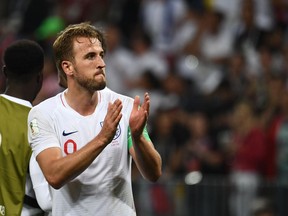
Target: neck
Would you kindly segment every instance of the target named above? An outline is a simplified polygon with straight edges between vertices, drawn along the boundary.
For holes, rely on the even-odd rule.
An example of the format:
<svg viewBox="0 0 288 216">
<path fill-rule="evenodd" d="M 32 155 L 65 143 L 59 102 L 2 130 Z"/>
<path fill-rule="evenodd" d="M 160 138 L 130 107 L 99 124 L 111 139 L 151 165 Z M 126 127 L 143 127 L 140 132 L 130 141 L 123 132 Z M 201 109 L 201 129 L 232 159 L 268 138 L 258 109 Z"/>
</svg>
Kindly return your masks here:
<svg viewBox="0 0 288 216">
<path fill-rule="evenodd" d="M 4 94 L 17 98 L 25 100 L 30 102 L 31 103 L 33 102 L 34 98 L 34 97 L 29 91 L 29 87 L 25 86 L 17 85 L 19 86 L 14 86 L 8 85 L 5 90 Z"/>
<path fill-rule="evenodd" d="M 70 89 L 67 89 L 67 90 L 64 95 L 67 102 L 70 107 L 80 114 L 84 116 L 91 115 L 95 111 L 98 101 L 98 95 L 97 91 L 93 92 L 94 93 L 88 92 L 74 92 Z"/>
</svg>

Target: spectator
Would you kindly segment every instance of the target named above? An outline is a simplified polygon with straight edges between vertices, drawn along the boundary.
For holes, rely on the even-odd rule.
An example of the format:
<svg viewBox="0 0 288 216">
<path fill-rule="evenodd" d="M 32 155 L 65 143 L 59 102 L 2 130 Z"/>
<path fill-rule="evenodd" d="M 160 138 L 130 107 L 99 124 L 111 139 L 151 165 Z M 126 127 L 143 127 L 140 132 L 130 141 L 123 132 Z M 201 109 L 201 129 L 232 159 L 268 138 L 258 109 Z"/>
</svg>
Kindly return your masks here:
<svg viewBox="0 0 288 216">
<path fill-rule="evenodd" d="M 269 149 L 269 157 L 267 161 L 267 176 L 269 180 L 276 181 L 278 186 L 277 193 L 278 202 L 276 204 L 279 210 L 279 215 L 287 215 L 288 213 L 287 208 L 282 208 L 286 205 L 285 201 L 288 197 L 287 196 L 288 188 L 287 184 L 288 178 L 287 160 L 288 152 L 288 144 L 287 140 L 288 134 L 288 92 L 286 88 L 281 94 L 279 100 L 279 105 L 278 109 L 274 114 L 274 116 L 267 130 Z"/>
<path fill-rule="evenodd" d="M 185 78 L 193 81 L 196 87 L 201 94 L 209 94 L 215 90 L 223 78 L 223 70 L 226 65 L 230 55 L 232 54 L 232 49 L 233 35 L 230 29 L 227 29 L 224 23 L 225 18 L 221 12 L 216 10 L 205 10 L 201 18 L 198 19 L 197 29 L 194 35 L 183 49 L 182 54 L 178 59 L 176 63 L 178 72 Z"/>
<path fill-rule="evenodd" d="M 214 144 L 216 144 L 213 140 L 211 135 L 207 116 L 203 113 L 199 112 L 192 114 L 186 118 L 187 128 L 189 128 L 190 138 L 186 142 L 185 146 L 182 148 L 183 152 L 182 157 L 183 161 L 183 165 L 187 173 L 194 171 L 198 171 L 207 176 L 216 175 L 221 175 L 224 169 L 224 158 L 222 152 L 223 151 Z"/>
<path fill-rule="evenodd" d="M 172 51 L 170 46 L 173 39 L 174 35 L 177 31 L 177 27 L 181 21 L 186 15 L 187 9 L 187 4 L 185 0 L 147 0 L 142 2 L 140 9 L 140 15 L 142 23 L 141 24 L 146 32 L 151 38 L 151 46 L 158 52 L 164 55 L 169 54 L 170 51 Z"/>
<path fill-rule="evenodd" d="M 255 15 L 256 11 L 255 7 L 255 2 L 252 0 L 243 0 L 240 8 L 241 12 L 240 22 L 234 28 L 233 32 L 234 36 L 233 47 L 234 50 L 242 52 L 245 58 L 247 65 L 248 72 L 254 76 L 258 75 L 257 64 L 257 55 L 259 47 L 263 44 L 264 39 L 266 32 L 267 34 L 267 30 L 258 25 L 255 19 Z"/>
<path fill-rule="evenodd" d="M 167 62 L 165 57 L 154 49 L 153 50 L 152 44 L 151 37 L 144 31 L 140 29 L 135 31 L 132 36 L 130 46 L 133 56 L 133 64 L 129 67 L 131 67 L 132 72 L 129 82 L 130 91 L 137 90 L 139 81 L 141 83 L 142 75 L 147 71 L 151 71 L 155 77 L 161 81 L 167 76 L 169 70 L 168 66 L 169 66 Z"/>
<path fill-rule="evenodd" d="M 121 30 L 117 24 L 108 23 L 105 29 L 107 37 L 107 51 L 105 57 L 105 61 L 107 65 L 107 76 L 109 81 L 107 85 L 112 89 L 120 93 L 127 94 L 129 93 L 129 87 L 128 80 L 133 76 L 132 72 L 131 67 L 127 67 L 127 65 L 131 65 L 133 62 L 133 56 L 131 51 L 125 47 L 124 43 L 124 39 Z"/>
<path fill-rule="evenodd" d="M 230 175 L 232 187 L 230 203 L 231 205 L 231 215 L 236 216 L 249 216 L 251 213 L 251 203 L 257 196 L 257 191 L 263 177 L 264 171 L 264 166 L 266 159 L 267 153 L 266 138 L 262 127 L 259 127 L 258 117 L 255 107 L 249 101 L 239 101 L 235 106 L 233 114 L 231 143 L 229 145 L 227 149 L 231 159 Z"/>
</svg>

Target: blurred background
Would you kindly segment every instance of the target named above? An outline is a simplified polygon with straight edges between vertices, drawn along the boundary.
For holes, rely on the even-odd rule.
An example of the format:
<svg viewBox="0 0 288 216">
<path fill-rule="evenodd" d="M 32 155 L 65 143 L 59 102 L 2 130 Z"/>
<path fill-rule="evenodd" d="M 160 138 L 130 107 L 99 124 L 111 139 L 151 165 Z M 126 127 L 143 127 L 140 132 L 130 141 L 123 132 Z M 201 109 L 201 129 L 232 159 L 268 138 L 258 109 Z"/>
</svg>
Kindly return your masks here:
<svg viewBox="0 0 288 216">
<path fill-rule="evenodd" d="M 133 173 L 133 184 L 136 208 L 139 216 L 288 216 L 288 27 L 288 0 L 57 0 L 0 0 L 0 54 L 1 60 L 3 51 L 12 41 L 21 38 L 27 38 L 35 40 L 41 44 L 46 54 L 43 86 L 34 104 L 38 103 L 62 91 L 58 84 L 58 79 L 51 48 L 56 34 L 69 24 L 88 21 L 105 32 L 108 44 L 105 58 L 108 87 L 118 92 L 134 97 L 148 91 L 151 96 L 151 112 L 148 125 L 148 129 L 155 146 L 161 154 L 163 162 L 163 175 L 157 183 L 151 184 L 141 178 L 136 168 Z M 5 80 L 1 71 L 0 76 L 0 93 L 4 92 Z"/>
</svg>

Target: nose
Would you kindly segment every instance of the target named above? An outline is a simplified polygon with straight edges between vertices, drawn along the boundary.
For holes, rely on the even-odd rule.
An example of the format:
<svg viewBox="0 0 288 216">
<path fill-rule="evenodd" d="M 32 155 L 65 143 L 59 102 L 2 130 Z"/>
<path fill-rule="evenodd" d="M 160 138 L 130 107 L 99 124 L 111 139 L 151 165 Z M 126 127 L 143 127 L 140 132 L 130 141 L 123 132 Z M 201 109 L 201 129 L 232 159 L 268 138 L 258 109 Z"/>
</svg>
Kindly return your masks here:
<svg viewBox="0 0 288 216">
<path fill-rule="evenodd" d="M 98 57 L 97 60 L 97 67 L 100 68 L 104 68 L 106 65 L 104 59 L 102 57 Z"/>
</svg>

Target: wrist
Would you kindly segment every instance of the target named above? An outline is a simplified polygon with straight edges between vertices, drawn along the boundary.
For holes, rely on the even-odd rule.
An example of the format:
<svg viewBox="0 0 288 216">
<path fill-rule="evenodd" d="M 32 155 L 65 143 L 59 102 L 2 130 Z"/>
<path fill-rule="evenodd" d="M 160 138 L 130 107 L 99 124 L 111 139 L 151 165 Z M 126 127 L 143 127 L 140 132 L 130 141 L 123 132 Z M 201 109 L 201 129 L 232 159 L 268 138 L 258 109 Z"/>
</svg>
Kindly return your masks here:
<svg viewBox="0 0 288 216">
<path fill-rule="evenodd" d="M 132 134 L 132 137 L 133 143 L 140 143 L 145 141 L 145 136 L 144 138 L 143 134 L 138 135 L 134 136 L 136 135 L 133 136 Z"/>
</svg>

